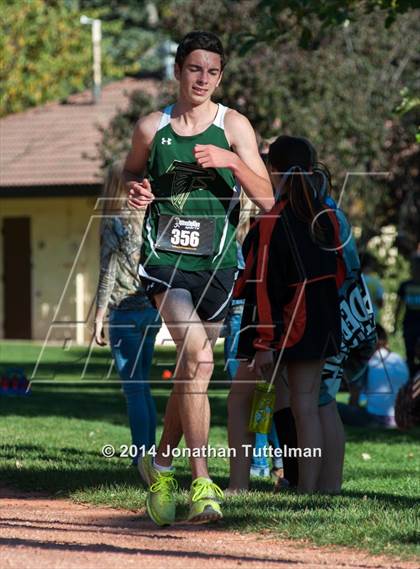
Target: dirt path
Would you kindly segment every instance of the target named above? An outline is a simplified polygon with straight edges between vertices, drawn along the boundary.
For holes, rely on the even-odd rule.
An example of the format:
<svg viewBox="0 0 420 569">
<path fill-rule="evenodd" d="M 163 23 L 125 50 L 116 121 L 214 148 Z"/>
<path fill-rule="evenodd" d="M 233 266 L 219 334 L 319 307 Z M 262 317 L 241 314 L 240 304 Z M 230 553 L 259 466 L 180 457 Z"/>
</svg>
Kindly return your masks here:
<svg viewBox="0 0 420 569">
<path fill-rule="evenodd" d="M 158 529 L 146 518 L 143 511 L 130 512 L 108 508 L 79 505 L 67 500 L 49 498 L 45 496 L 24 494 L 8 489 L 0 490 L 0 568 L 84 569 L 135 568 L 159 569 L 163 568 L 214 569 L 237 567 L 270 569 L 287 567 L 311 569 L 325 568 L 344 569 L 365 569 L 370 568 L 415 569 L 416 563 L 395 561 L 382 557 L 373 557 L 363 553 L 346 550 L 331 551 L 304 543 L 276 539 L 264 533 L 242 535 L 238 532 L 229 532 L 217 528 L 182 526 Z"/>
</svg>

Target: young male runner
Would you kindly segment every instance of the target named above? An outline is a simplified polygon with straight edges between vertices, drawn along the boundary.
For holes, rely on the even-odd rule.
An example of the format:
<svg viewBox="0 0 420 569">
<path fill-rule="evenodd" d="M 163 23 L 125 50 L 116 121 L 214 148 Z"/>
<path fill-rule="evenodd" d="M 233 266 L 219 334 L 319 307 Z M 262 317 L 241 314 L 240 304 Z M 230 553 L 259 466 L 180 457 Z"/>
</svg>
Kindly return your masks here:
<svg viewBox="0 0 420 569">
<path fill-rule="evenodd" d="M 241 185 L 251 200 L 268 212 L 274 202 L 268 174 L 259 154 L 255 134 L 248 120 L 238 112 L 212 102 L 211 97 L 221 80 L 225 61 L 223 48 L 217 36 L 206 32 L 191 32 L 180 42 L 175 59 L 175 75 L 179 83 L 179 95 L 175 104 L 140 119 L 135 127 L 131 149 L 126 159 L 125 170 L 129 177 L 130 203 L 136 207 L 148 207 L 144 224 L 141 275 L 148 293 L 154 300 L 177 347 L 177 362 L 173 390 L 167 405 L 163 433 L 157 453 L 153 460 L 148 455 L 139 461 L 140 472 L 149 486 L 146 505 L 150 517 L 159 525 L 171 524 L 175 518 L 175 491 L 177 486 L 166 449 L 176 447 L 183 433 L 187 448 L 193 450 L 208 446 L 210 415 L 207 389 L 213 370 L 213 347 L 226 314 L 234 285 L 237 257 L 235 231 L 238 220 Z M 224 493 L 210 479 L 205 455 L 191 457 L 192 479 L 189 520 L 197 524 L 222 518 L 219 502 Z M 148 178 L 138 181 L 145 171 Z"/>
</svg>

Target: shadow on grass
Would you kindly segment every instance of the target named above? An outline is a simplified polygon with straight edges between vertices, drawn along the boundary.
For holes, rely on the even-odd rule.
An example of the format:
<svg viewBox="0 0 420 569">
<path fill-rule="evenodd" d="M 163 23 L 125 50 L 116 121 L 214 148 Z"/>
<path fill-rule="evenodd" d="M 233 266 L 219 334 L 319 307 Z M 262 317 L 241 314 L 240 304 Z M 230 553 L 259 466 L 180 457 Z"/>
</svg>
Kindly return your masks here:
<svg viewBox="0 0 420 569">
<path fill-rule="evenodd" d="M 344 498 L 356 499 L 359 504 L 361 500 L 370 499 L 381 502 L 384 505 L 388 507 L 392 507 L 397 510 L 407 508 L 414 508 L 417 502 L 416 499 L 405 496 L 397 496 L 393 494 L 388 494 L 383 492 L 357 491 L 346 491 L 344 490 L 340 496 Z"/>
<path fill-rule="evenodd" d="M 22 367 L 29 379 L 41 381 L 54 381 L 58 383 L 62 380 L 84 383 L 84 381 L 105 383 L 110 380 L 118 381 L 118 377 L 113 367 L 112 356 L 109 348 L 105 349 L 94 348 L 91 352 L 89 347 L 73 347 L 69 343 L 69 347 L 47 347 L 41 356 L 42 346 L 11 344 L 0 348 L 0 374 L 8 368 Z M 157 346 L 154 353 L 150 379 L 153 385 L 163 385 L 162 372 L 167 369 L 174 371 L 176 352 L 173 346 Z M 215 352 L 215 363 L 214 380 L 211 389 L 219 388 L 219 383 L 223 383 L 222 388 L 227 388 L 229 384 L 224 367 L 223 349 L 218 346 Z"/>
<path fill-rule="evenodd" d="M 373 427 L 366 428 L 345 426 L 346 436 L 346 442 L 365 442 L 384 443 L 388 445 L 412 442 L 418 443 L 420 439 L 420 428 L 413 429 L 409 431 L 404 432 L 394 429 L 372 428 Z"/>
<path fill-rule="evenodd" d="M 69 447 L 47 447 L 40 445 L 18 444 L 13 445 L 3 444 L 0 448 L 0 460 L 9 459 L 25 459 L 29 457 L 38 460 L 43 460 L 48 461 L 60 459 L 66 459 L 70 460 L 77 458 L 81 458 L 85 459 L 89 456 L 98 459 L 98 452 Z"/>
<path fill-rule="evenodd" d="M 414 531 L 412 532 L 411 532 L 407 535 L 402 535 L 400 536 L 398 541 L 403 544 L 414 545 L 420 545 L 420 539 L 419 532 Z"/>
<path fill-rule="evenodd" d="M 0 396 L 0 416 L 43 417 L 49 417 L 53 416 L 89 420 L 101 420 L 108 423 L 119 425 L 128 425 L 125 400 L 120 385 L 112 388 L 105 386 L 97 388 L 73 387 L 69 388 L 59 384 L 56 388 L 52 386 L 35 386 L 32 393 L 26 397 L 14 397 Z M 212 413 L 212 425 L 225 427 L 227 420 L 226 396 L 221 394 L 212 398 L 210 394 Z M 163 417 L 170 391 L 170 385 L 161 388 L 160 393 L 153 395 L 159 417 Z"/>
<path fill-rule="evenodd" d="M 5 484 L 27 491 L 44 492 L 66 496 L 77 490 L 84 491 L 91 489 L 96 489 L 101 486 L 111 487 L 115 488 L 119 486 L 132 486 L 142 490 L 141 484 L 137 470 L 129 464 L 123 468 L 108 461 L 104 465 L 77 467 L 71 468 L 71 459 L 68 467 L 58 466 L 33 466 L 29 468 L 20 469 L 4 466 L 0 467 L 0 477 Z"/>
<path fill-rule="evenodd" d="M 13 415 L 28 417 L 36 417 L 55 416 L 93 420 L 102 420 L 112 424 L 127 425 L 125 401 L 120 384 L 110 386 L 105 383 L 97 387 L 83 385 L 70 387 L 59 384 L 55 386 L 47 386 L 35 385 L 32 393 L 27 397 L 10 397 L 0 396 L 0 415 L 4 416 Z M 356 443 L 364 442 L 383 443 L 390 445 L 402 443 L 416 443 L 420 438 L 420 429 L 414 429 L 407 432 L 401 432 L 397 430 L 385 429 L 346 427 L 346 434 L 347 442 Z M 209 391 L 213 426 L 227 427 L 227 391 L 223 392 L 219 390 Z M 159 417 L 163 417 L 171 385 L 162 383 L 159 388 L 159 393 L 154 396 Z"/>
<path fill-rule="evenodd" d="M 36 387 L 28 397 L 0 397 L 0 415 L 4 416 L 13 415 L 24 417 L 58 417 L 75 418 L 87 420 L 101 420 L 114 424 L 127 424 L 125 401 L 120 389 L 111 390 L 107 389 L 98 389 L 94 392 L 88 392 L 84 389 L 42 388 Z"/>
</svg>

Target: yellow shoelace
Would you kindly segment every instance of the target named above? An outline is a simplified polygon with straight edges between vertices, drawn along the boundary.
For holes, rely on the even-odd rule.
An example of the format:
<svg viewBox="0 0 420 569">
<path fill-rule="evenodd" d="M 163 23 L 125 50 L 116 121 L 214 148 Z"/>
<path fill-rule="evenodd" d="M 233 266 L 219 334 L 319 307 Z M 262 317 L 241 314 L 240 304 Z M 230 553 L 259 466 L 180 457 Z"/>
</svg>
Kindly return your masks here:
<svg viewBox="0 0 420 569">
<path fill-rule="evenodd" d="M 194 492 L 191 499 L 193 503 L 203 498 L 219 498 L 223 500 L 224 496 L 223 492 L 218 485 L 210 481 L 202 480 L 193 481 L 192 488 Z"/>
<path fill-rule="evenodd" d="M 156 481 L 151 485 L 149 489 L 151 493 L 156 493 L 160 492 L 163 500 L 172 500 L 172 493 L 178 489 L 178 484 L 174 477 L 174 474 L 170 472 L 163 474 L 161 473 Z"/>
</svg>

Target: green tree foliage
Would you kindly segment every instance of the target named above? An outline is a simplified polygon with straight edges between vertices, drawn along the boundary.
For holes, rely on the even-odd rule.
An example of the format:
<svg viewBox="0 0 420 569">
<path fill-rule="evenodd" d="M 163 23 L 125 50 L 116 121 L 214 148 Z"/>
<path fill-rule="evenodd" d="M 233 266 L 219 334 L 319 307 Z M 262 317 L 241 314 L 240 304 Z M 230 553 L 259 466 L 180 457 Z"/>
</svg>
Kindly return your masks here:
<svg viewBox="0 0 420 569">
<path fill-rule="evenodd" d="M 420 99 L 406 89 L 402 92 L 403 97 L 400 106 L 395 110 L 400 119 L 393 127 L 393 141 L 390 147 L 389 157 L 391 174 L 390 184 L 394 192 L 398 195 L 403 187 L 407 190 L 401 202 L 398 218 L 398 232 L 397 243 L 400 250 L 407 256 L 419 247 L 420 241 L 420 133 L 419 125 L 420 121 Z"/>
<path fill-rule="evenodd" d="M 246 32 L 247 41 L 243 45 L 244 52 L 259 42 L 274 44 L 283 41 L 289 37 L 291 31 L 294 37 L 298 37 L 300 46 L 306 48 L 317 44 L 326 31 L 333 29 L 346 23 L 357 22 L 362 15 L 377 13 L 381 14 L 385 27 L 389 28 L 396 20 L 398 16 L 406 12 L 419 7 L 418 0 L 328 0 L 321 2 L 314 0 L 258 0 L 255 6 L 254 14 L 257 23 L 255 32 Z"/>
<path fill-rule="evenodd" d="M 326 66 L 327 73 L 339 79 L 338 88 L 342 89 L 342 101 L 338 100 L 334 109 L 343 111 L 342 125 L 358 122 L 353 135 L 337 138 L 339 131 L 330 119 L 335 113 L 329 113 L 326 118 L 333 130 L 329 134 L 341 147 L 335 155 L 342 165 L 348 164 L 341 151 L 347 145 L 347 158 L 363 172 L 363 155 L 367 172 L 379 167 L 388 171 L 387 180 L 372 183 L 372 178 L 360 177 L 358 183 L 346 192 L 347 205 L 363 228 L 362 243 L 378 233 L 382 225 L 399 222 L 397 243 L 401 252 L 408 256 L 420 243 L 420 165 L 419 98 L 413 94 L 419 92 L 418 53 L 414 51 L 418 43 L 420 14 L 418 0 L 329 0 L 324 2 L 293 0 L 258 0 L 251 11 L 252 29 L 245 29 L 241 35 L 241 55 L 248 55 L 260 45 L 269 46 L 281 52 L 287 49 L 291 37 L 298 38 L 299 46 L 308 49 L 309 73 L 314 61 L 325 51 L 326 38 L 346 37 L 347 51 L 350 46 L 349 62 L 357 74 L 356 84 L 361 90 L 355 94 L 352 87 L 348 88 L 344 63 L 339 55 L 336 69 Z M 361 33 L 373 34 L 361 47 Z M 334 50 L 327 44 L 327 50 L 335 57 Z M 319 50 L 316 56 L 310 55 L 310 50 Z M 410 31 L 406 37 L 403 30 L 409 27 Z M 346 99 L 350 106 L 345 109 L 343 103 Z M 316 84 L 314 95 L 320 90 Z M 400 100 L 396 113 L 392 112 Z M 335 162 L 332 155 L 328 163 Z M 323 121 L 320 132 L 325 130 Z M 407 12 L 406 18 L 400 17 Z"/>
<path fill-rule="evenodd" d="M 0 112 L 1 116 L 52 100 L 62 99 L 71 93 L 85 89 L 92 83 L 92 50 L 90 26 L 81 26 L 80 21 L 80 13 L 60 0 L 32 0 L 27 2 L 2 2 L 2 15 L 0 27 L 0 56 L 2 63 L 0 71 L 1 97 Z M 103 57 L 102 70 L 105 77 L 118 75 L 118 70 L 109 57 Z"/>
<path fill-rule="evenodd" d="M 107 32 L 108 42 L 104 48 L 110 59 L 118 64 L 119 70 L 125 74 L 136 74 L 142 71 L 156 70 L 161 63 L 153 48 L 164 38 L 158 26 L 159 16 L 155 3 L 149 0 L 112 0 L 108 2 L 101 0 L 74 0 L 74 4 L 80 11 L 88 13 L 95 11 L 100 17 Z"/>
</svg>

